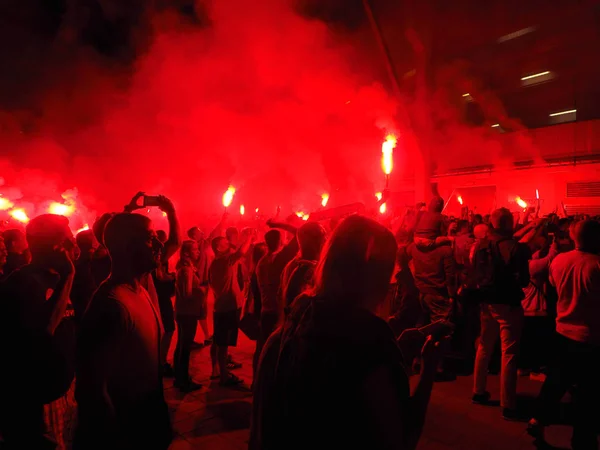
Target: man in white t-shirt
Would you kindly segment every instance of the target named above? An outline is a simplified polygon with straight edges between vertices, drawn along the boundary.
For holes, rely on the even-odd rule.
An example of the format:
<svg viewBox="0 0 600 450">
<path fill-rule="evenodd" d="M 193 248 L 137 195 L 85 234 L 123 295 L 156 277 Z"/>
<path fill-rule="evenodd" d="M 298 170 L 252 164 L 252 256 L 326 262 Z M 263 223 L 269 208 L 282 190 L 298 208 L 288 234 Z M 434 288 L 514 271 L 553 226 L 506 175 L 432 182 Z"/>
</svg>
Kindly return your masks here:
<svg viewBox="0 0 600 450">
<path fill-rule="evenodd" d="M 550 267 L 550 282 L 556 287 L 558 296 L 556 326 L 557 340 L 555 347 L 555 361 L 548 374 L 538 399 L 538 409 L 534 419 L 530 421 L 528 431 L 536 437 L 543 437 L 543 427 L 548 424 L 549 414 L 560 401 L 567 390 L 572 386 L 577 385 L 574 401 L 575 416 L 573 422 L 572 448 L 576 450 L 581 449 L 598 449 L 596 429 L 599 417 L 600 387 L 597 380 L 600 357 L 600 223 L 589 220 L 576 223 L 574 234 L 576 249 L 556 256 Z"/>
</svg>

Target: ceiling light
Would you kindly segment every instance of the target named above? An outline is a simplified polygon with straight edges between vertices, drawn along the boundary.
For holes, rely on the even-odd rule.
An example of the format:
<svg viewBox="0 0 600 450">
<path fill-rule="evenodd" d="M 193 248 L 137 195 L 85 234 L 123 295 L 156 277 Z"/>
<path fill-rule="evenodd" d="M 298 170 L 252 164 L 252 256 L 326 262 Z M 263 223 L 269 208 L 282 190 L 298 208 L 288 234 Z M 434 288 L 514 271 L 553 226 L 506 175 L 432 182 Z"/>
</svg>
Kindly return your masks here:
<svg viewBox="0 0 600 450">
<path fill-rule="evenodd" d="M 573 110 L 569 110 L 553 113 L 549 114 L 550 117 L 554 117 L 569 114 L 576 113 L 577 110 L 575 109 L 571 109 Z"/>
<path fill-rule="evenodd" d="M 550 73 L 550 71 L 546 71 L 542 72 L 534 74 L 527 76 L 521 78 L 521 81 L 524 81 L 539 77 L 540 77 L 551 74 Z"/>
<path fill-rule="evenodd" d="M 501 37 L 497 40 L 498 43 L 502 43 L 522 36 L 532 32 L 536 30 L 538 28 L 535 26 L 531 26 L 508 34 Z"/>
</svg>

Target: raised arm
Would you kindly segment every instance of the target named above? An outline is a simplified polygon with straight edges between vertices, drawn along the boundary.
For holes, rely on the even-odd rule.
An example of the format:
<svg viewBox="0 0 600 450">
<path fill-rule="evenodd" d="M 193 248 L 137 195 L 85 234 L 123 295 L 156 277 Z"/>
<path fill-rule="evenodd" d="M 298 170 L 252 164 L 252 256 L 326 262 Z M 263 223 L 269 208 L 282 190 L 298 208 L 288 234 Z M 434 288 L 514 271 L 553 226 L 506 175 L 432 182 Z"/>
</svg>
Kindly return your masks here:
<svg viewBox="0 0 600 450">
<path fill-rule="evenodd" d="M 162 255 L 163 262 L 167 262 L 178 250 L 180 247 L 182 242 L 182 238 L 180 226 L 173 203 L 166 196 L 159 196 L 160 202 L 159 208 L 166 213 L 169 225 L 169 233 L 168 238 L 164 245 L 163 256 Z"/>
</svg>

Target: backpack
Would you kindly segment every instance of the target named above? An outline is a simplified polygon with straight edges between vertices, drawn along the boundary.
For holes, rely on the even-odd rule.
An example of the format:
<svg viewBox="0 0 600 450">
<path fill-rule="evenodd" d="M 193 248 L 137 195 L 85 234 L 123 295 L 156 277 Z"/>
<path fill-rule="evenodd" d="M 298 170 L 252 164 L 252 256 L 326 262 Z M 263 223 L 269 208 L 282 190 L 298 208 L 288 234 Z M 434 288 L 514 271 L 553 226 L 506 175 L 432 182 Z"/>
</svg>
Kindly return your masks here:
<svg viewBox="0 0 600 450">
<path fill-rule="evenodd" d="M 469 290 L 477 292 L 478 299 L 490 303 L 513 303 L 517 300 L 512 298 L 516 295 L 519 301 L 522 297 L 522 291 L 516 282 L 515 276 L 514 257 L 518 247 L 516 243 L 511 249 L 508 262 L 503 259 L 499 246 L 503 242 L 513 240 L 510 238 L 503 238 L 501 239 L 484 239 L 478 243 L 474 253 L 472 270 L 468 282 Z"/>
</svg>

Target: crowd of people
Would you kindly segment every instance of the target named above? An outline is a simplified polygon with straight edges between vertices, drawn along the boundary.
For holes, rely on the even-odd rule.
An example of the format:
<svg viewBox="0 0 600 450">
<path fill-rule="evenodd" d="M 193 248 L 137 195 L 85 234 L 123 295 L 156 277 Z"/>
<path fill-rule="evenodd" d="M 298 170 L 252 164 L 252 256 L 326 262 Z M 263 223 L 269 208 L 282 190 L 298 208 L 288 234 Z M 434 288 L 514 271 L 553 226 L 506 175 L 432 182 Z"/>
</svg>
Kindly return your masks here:
<svg viewBox="0 0 600 450">
<path fill-rule="evenodd" d="M 444 215 L 444 201 L 438 197 L 410 209 L 391 226 L 358 214 L 318 223 L 292 217 L 268 219 L 263 228 L 229 226 L 227 213 L 207 237 L 198 226 L 189 229 L 185 240 L 172 202 L 164 196 L 152 197 L 152 203 L 167 215 L 169 231 L 155 230 L 150 219 L 134 212 L 146 204 L 147 197 L 140 191 L 121 212 L 100 215 L 91 230 L 72 235 L 67 218 L 46 213 L 31 220 L 24 230 L 5 230 L 0 239 L 0 356 L 6 365 L 0 373 L 0 449 L 168 449 L 173 436 L 163 390 L 163 377 L 174 377 L 174 387 L 184 393 L 202 389 L 190 370 L 190 357 L 197 346 L 210 347 L 211 378 L 223 388 L 240 389 L 245 382 L 234 373 L 240 366 L 229 350 L 237 345 L 240 330 L 256 343 L 252 379 L 253 405 L 249 444 L 251 450 L 330 448 L 415 449 L 422 431 L 434 382 L 454 380 L 457 375 L 473 372 L 472 404 L 487 406 L 495 404 L 486 388 L 488 372 L 499 371 L 501 416 L 507 420 L 528 420 L 527 431 L 541 442 L 566 391 L 572 394 L 574 406 L 572 449 L 597 449 L 599 385 L 593 380 L 600 354 L 600 221 L 587 217 L 539 216 L 539 208 L 515 214 L 503 207 L 484 217 L 464 209 L 460 219 Z M 517 402 L 518 375 L 546 375 L 532 417 L 528 417 Z M 172 361 L 168 361 L 173 339 L 177 339 Z M 195 342 L 199 324 L 204 340 Z"/>
</svg>

